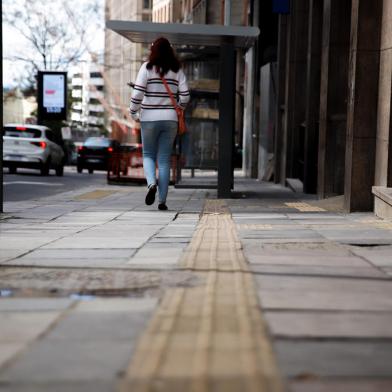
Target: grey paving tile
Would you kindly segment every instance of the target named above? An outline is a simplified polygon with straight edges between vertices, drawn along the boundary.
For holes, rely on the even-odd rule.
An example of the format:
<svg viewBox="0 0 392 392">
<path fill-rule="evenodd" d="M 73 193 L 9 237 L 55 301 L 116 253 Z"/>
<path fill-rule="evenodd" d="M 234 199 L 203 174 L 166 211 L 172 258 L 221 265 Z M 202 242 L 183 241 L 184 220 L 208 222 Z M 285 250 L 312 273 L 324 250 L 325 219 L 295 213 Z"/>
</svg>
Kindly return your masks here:
<svg viewBox="0 0 392 392">
<path fill-rule="evenodd" d="M 299 292 L 298 290 L 286 290 L 283 292 L 264 290 L 258 290 L 259 298 L 263 309 L 289 309 L 293 310 L 297 309 L 308 310 L 336 310 L 359 311 L 392 311 L 392 298 L 382 293 L 374 294 L 355 292 L 341 292 L 341 293 L 322 291 L 324 292 L 310 291 Z"/>
<path fill-rule="evenodd" d="M 0 340 L 0 368 L 5 365 L 5 363 L 15 356 L 25 348 L 26 344 L 26 342 L 1 342 Z M 1 390 L 1 383 L 0 385 L 0 392 Z"/>
<path fill-rule="evenodd" d="M 38 249 L 34 251 L 23 256 L 20 260 L 30 260 L 35 259 L 39 260 L 46 259 L 94 259 L 122 259 L 131 257 L 134 253 L 136 249 L 125 248 L 121 249 L 116 249 L 106 248 L 104 249 Z"/>
<path fill-rule="evenodd" d="M 0 312 L 4 312 L 35 311 L 44 311 L 63 310 L 67 308 L 73 304 L 74 300 L 66 298 L 0 298 Z"/>
<path fill-rule="evenodd" d="M 9 342 L 27 342 L 36 338 L 46 330 L 59 316 L 61 312 L 25 312 L 21 313 L 11 312 L 4 312 L 1 314 L 0 333 L 0 343 Z"/>
<path fill-rule="evenodd" d="M 366 293 L 371 296 L 371 295 L 376 293 L 383 294 L 386 296 L 392 295 L 392 280 L 387 281 L 383 280 L 363 279 L 359 280 L 325 277 L 286 277 L 270 276 L 266 277 L 257 275 L 256 280 L 263 290 L 277 291 L 288 290 L 296 291 L 300 294 L 303 292 L 309 291 L 333 293 L 339 294 L 347 292 L 357 293 Z"/>
<path fill-rule="evenodd" d="M 49 340 L 77 340 L 84 341 L 117 340 L 121 339 L 128 340 L 136 339 L 149 318 L 151 311 L 137 312 L 104 312 L 106 311 L 94 312 L 89 312 L 82 312 L 72 313 L 62 320 L 45 338 Z"/>
<path fill-rule="evenodd" d="M 46 238 L 26 238 L 22 237 L 18 237 L 6 238 L 4 237 L 0 238 L 0 249 L 11 250 L 19 250 L 19 251 L 35 249 L 46 244 L 50 243 L 51 240 Z"/>
<path fill-rule="evenodd" d="M 304 312 L 286 311 L 282 312 L 268 311 L 264 313 L 271 331 L 274 336 L 282 337 L 325 338 L 392 338 L 392 313 L 363 312 L 359 313 L 353 312 Z"/>
<path fill-rule="evenodd" d="M 345 257 L 333 257 L 325 255 L 304 255 L 300 256 L 296 255 L 292 256 L 293 255 L 259 254 L 254 254 L 257 252 L 251 252 L 245 249 L 245 255 L 248 261 L 252 264 L 284 265 L 309 266 L 321 266 L 338 267 L 342 266 L 359 267 L 369 267 L 369 263 L 358 257 L 351 256 Z"/>
<path fill-rule="evenodd" d="M 383 267 L 382 269 L 387 275 L 392 276 L 392 267 Z"/>
<path fill-rule="evenodd" d="M 275 342 L 275 348 L 277 355 L 278 363 L 283 374 L 290 377 L 310 376 L 335 377 L 390 377 L 392 373 L 392 343 L 388 341 L 315 341 L 294 340 L 296 341 L 279 341 Z"/>
<path fill-rule="evenodd" d="M 26 253 L 26 250 L 16 249 L 1 249 L 0 259 L 0 263 L 14 258 Z"/>
<path fill-rule="evenodd" d="M 392 246 L 382 246 L 380 247 L 372 247 L 368 248 L 356 247 L 351 247 L 351 251 L 355 254 L 361 256 L 365 258 L 375 265 L 379 266 L 392 267 Z"/>
<path fill-rule="evenodd" d="M 8 385 L 0 385 L 0 391 L 3 392 L 115 392 L 117 388 L 117 379 L 109 380 L 105 380 L 99 379 L 99 380 L 83 382 L 74 381 L 60 382 L 56 381 L 50 382 L 33 383 L 29 381 L 24 383 L 20 382 L 14 382 Z"/>
<path fill-rule="evenodd" d="M 96 238 L 81 238 L 69 237 L 67 238 L 61 239 L 51 243 L 43 247 L 43 249 L 99 249 L 114 248 L 121 249 L 138 248 L 143 245 L 148 238 L 103 238 L 98 241 Z"/>
<path fill-rule="evenodd" d="M 61 383 L 65 381 L 89 381 L 106 380 L 115 378 L 119 371 L 125 370 L 128 364 L 135 342 L 128 340 L 58 340 L 51 339 L 47 340 L 37 341 L 30 346 L 29 350 L 23 353 L 13 365 L 0 372 L 0 385 L 6 383 L 23 383 L 30 382 L 34 383 L 45 382 L 56 382 Z"/>
<path fill-rule="evenodd" d="M 125 312 L 129 313 L 140 312 L 149 312 L 154 309 L 158 302 L 156 298 L 97 298 L 92 301 L 82 301 L 77 304 L 73 311 L 76 312 Z"/>
<path fill-rule="evenodd" d="M 332 266 L 297 265 L 279 265 L 257 264 L 251 264 L 250 269 L 256 273 L 265 274 L 297 275 L 310 276 L 331 276 L 335 277 L 339 276 L 343 277 L 370 278 L 387 278 L 387 273 L 373 267 L 361 267 L 339 266 L 334 265 Z"/>
<path fill-rule="evenodd" d="M 362 392 L 390 392 L 392 389 L 392 378 L 388 380 L 381 379 L 377 380 L 371 379 L 349 380 L 351 379 L 335 380 L 326 379 L 317 381 L 292 381 L 289 383 L 290 387 L 289 388 L 290 392 Z"/>
<path fill-rule="evenodd" d="M 104 268 L 108 269 L 113 268 L 122 268 L 129 261 L 129 257 L 125 258 L 117 258 L 109 259 L 111 258 L 99 259 L 101 258 L 94 259 L 90 258 L 86 259 L 71 258 L 65 259 L 67 258 L 52 258 L 54 259 L 46 258 L 41 259 L 31 258 L 24 258 L 16 259 L 9 261 L 4 264 L 6 266 L 16 266 L 20 267 L 24 266 L 52 268 L 90 268 L 88 269 L 97 268 Z"/>
</svg>

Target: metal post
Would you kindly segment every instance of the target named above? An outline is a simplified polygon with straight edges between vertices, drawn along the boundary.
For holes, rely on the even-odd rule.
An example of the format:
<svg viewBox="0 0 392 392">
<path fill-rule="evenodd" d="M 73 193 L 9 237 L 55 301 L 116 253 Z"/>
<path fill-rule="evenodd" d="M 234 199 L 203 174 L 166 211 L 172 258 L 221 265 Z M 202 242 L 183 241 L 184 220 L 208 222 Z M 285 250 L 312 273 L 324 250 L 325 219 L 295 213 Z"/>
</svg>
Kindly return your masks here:
<svg viewBox="0 0 392 392">
<path fill-rule="evenodd" d="M 4 212 L 3 207 L 3 131 L 3 75 L 2 62 L 1 60 L 0 69 L 0 84 L 2 95 L 2 102 L 0 110 L 0 124 L 1 128 L 0 139 L 0 213 Z M 0 46 L 1 58 L 3 58 L 2 43 L 2 22 L 1 20 L 0 29 Z M 0 6 L 2 12 L 2 1 L 0 0 Z"/>
<path fill-rule="evenodd" d="M 224 5 L 224 25 L 230 25 L 231 23 L 231 0 L 225 0 Z"/>
<path fill-rule="evenodd" d="M 220 84 L 219 107 L 219 147 L 218 170 L 218 198 L 230 198 L 233 181 L 233 164 L 232 160 L 233 156 L 234 132 L 235 110 L 235 82 L 236 52 L 232 42 L 225 42 L 221 44 L 220 57 Z"/>
</svg>

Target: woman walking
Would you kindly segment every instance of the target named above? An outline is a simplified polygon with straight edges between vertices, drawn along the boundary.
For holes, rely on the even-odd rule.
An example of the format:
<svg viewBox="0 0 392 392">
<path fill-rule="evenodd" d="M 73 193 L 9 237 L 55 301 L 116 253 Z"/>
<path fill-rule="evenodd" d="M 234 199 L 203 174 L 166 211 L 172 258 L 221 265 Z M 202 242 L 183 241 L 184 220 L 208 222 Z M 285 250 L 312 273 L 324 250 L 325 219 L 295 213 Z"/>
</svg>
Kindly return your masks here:
<svg viewBox="0 0 392 392">
<path fill-rule="evenodd" d="M 176 57 L 173 49 L 166 38 L 160 37 L 151 46 L 150 59 L 141 66 L 135 83 L 130 105 L 130 112 L 133 120 L 140 120 L 143 149 L 143 165 L 148 187 L 145 203 L 151 206 L 154 202 L 158 186 L 159 200 L 158 209 L 167 210 L 166 202 L 170 173 L 170 160 L 173 143 L 177 132 L 178 122 L 178 116 L 169 94 L 175 95 L 179 107 L 184 110 L 190 98 L 186 78 Z M 157 185 L 156 176 L 156 163 L 158 163 L 159 180 Z"/>
</svg>

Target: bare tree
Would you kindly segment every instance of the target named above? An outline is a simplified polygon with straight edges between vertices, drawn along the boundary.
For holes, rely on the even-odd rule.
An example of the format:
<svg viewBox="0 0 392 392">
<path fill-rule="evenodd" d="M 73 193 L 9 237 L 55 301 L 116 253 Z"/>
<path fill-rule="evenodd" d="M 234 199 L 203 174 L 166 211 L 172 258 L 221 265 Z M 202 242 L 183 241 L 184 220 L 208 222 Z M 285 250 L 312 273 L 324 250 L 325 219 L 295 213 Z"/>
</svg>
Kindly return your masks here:
<svg viewBox="0 0 392 392">
<path fill-rule="evenodd" d="M 79 24 L 83 27 L 76 32 L 66 12 L 64 11 L 63 0 L 4 0 L 3 5 L 3 20 L 15 29 L 24 37 L 27 45 L 22 48 L 14 48 L 13 53 L 6 56 L 11 60 L 25 63 L 26 74 L 21 76 L 27 83 L 38 70 L 46 69 L 53 70 L 65 70 L 72 64 L 77 62 L 86 52 L 87 35 L 95 29 L 103 29 L 103 16 L 99 6 L 103 7 L 102 0 L 86 0 L 82 1 L 68 0 L 68 6 L 72 7 L 75 16 L 79 19 Z"/>
</svg>

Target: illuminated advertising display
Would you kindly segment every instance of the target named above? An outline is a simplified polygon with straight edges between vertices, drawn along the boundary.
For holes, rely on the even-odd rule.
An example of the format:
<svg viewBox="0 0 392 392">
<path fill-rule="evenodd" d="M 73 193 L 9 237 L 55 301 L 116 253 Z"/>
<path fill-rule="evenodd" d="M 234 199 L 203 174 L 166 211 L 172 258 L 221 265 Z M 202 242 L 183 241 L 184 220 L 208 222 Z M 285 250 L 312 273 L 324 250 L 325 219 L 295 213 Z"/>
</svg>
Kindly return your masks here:
<svg viewBox="0 0 392 392">
<path fill-rule="evenodd" d="M 67 75 L 65 72 L 40 71 L 38 74 L 38 124 L 44 120 L 66 120 Z"/>
</svg>

